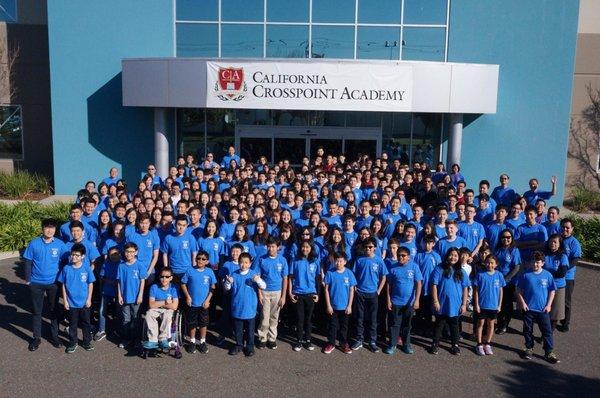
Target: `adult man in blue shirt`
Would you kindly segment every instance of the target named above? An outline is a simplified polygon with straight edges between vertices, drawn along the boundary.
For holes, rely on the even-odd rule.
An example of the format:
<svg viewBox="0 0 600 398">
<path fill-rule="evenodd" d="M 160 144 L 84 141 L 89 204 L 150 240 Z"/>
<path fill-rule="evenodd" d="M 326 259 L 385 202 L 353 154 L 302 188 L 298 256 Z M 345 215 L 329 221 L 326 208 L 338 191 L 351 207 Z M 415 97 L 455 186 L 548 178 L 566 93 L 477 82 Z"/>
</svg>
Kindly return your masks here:
<svg viewBox="0 0 600 398">
<path fill-rule="evenodd" d="M 574 231 L 572 219 L 564 218 L 561 222 L 561 234 L 563 238 L 564 253 L 567 255 L 569 262 L 569 267 L 566 275 L 565 276 L 566 281 L 565 300 L 565 318 L 558 329 L 563 332 L 568 332 L 570 327 L 570 322 L 572 306 L 572 295 L 574 291 L 575 285 L 576 266 L 582 257 L 582 250 L 580 242 L 573 236 Z"/>
<path fill-rule="evenodd" d="M 112 185 L 116 185 L 119 179 L 118 176 L 118 171 L 116 167 L 112 167 L 109 171 L 109 177 L 105 178 L 101 181 L 109 186 Z"/>
<path fill-rule="evenodd" d="M 231 168 L 230 167 L 230 163 L 233 159 L 239 167 L 240 163 L 240 158 L 235 152 L 235 148 L 232 144 L 228 149 L 228 154 L 224 156 L 221 163 L 221 167 L 227 169 Z"/>
<path fill-rule="evenodd" d="M 510 206 L 515 200 L 517 195 L 516 191 L 508 186 L 509 182 L 509 176 L 506 174 L 502 174 L 499 179 L 501 184 L 493 189 L 491 196 L 498 204 L 503 204 L 506 206 Z"/>
<path fill-rule="evenodd" d="M 51 344 L 58 349 L 61 345 L 58 336 L 58 320 L 60 310 L 58 304 L 58 286 L 56 282 L 60 260 L 66 251 L 65 243 L 54 236 L 57 228 L 56 220 L 44 219 L 42 223 L 42 232 L 41 236 L 34 238 L 28 245 L 23 255 L 25 262 L 25 282 L 29 285 L 32 303 L 32 323 L 33 339 L 29 344 L 28 350 L 33 351 L 37 350 L 41 342 L 42 322 L 42 313 L 44 302 L 44 296 L 47 296 L 49 313 L 51 324 Z"/>
<path fill-rule="evenodd" d="M 163 256 L 163 265 L 171 267 L 176 280 L 179 281 L 183 275 L 193 264 L 198 250 L 197 242 L 187 229 L 188 222 L 185 214 L 181 214 L 176 217 L 175 232 L 166 236 L 164 240 L 161 244 L 160 250 Z"/>
<path fill-rule="evenodd" d="M 547 200 L 551 197 L 556 194 L 557 177 L 552 175 L 551 180 L 551 184 L 552 186 L 551 191 L 538 191 L 539 183 L 537 179 L 535 178 L 530 179 L 529 184 L 530 190 L 526 191 L 523 196 L 529 205 L 534 205 L 540 199 Z"/>
</svg>

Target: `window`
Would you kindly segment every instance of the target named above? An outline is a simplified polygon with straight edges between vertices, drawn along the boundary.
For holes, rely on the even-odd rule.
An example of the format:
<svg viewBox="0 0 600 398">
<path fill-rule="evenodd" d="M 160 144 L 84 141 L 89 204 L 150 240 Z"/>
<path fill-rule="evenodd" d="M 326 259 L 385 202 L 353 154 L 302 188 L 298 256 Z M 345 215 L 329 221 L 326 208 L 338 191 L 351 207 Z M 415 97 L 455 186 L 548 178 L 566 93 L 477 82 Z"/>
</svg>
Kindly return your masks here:
<svg viewBox="0 0 600 398">
<path fill-rule="evenodd" d="M 177 20 L 198 21 L 218 21 L 218 0 L 203 0 L 200 2 L 197 0 L 177 0 L 177 5 L 176 14 Z"/>
<path fill-rule="evenodd" d="M 8 105 L 6 106 L 0 106 L 0 158 L 7 159 L 23 159 L 22 110 L 20 105 Z"/>
<path fill-rule="evenodd" d="M 221 57 L 263 57 L 263 27 L 260 25 L 227 24 L 222 26 L 222 33 L 221 40 L 222 46 Z"/>
<path fill-rule="evenodd" d="M 312 32 L 312 58 L 327 58 L 350 59 L 354 57 L 354 27 L 344 26 L 314 26 Z"/>
<path fill-rule="evenodd" d="M 14 23 L 18 22 L 17 13 L 17 0 L 0 0 L 0 22 Z"/>
<path fill-rule="evenodd" d="M 308 58 L 308 26 L 288 25 L 267 25 L 266 55 L 270 58 Z"/>
<path fill-rule="evenodd" d="M 218 57 L 218 24 L 185 24 L 177 23 L 177 56 L 182 57 Z"/>
<path fill-rule="evenodd" d="M 406 60 L 445 61 L 445 28 L 420 28 L 404 27 L 403 40 L 402 59 Z"/>
<path fill-rule="evenodd" d="M 362 59 L 378 59 L 399 60 L 400 38 L 400 28 L 390 27 L 358 27 L 357 52 L 357 58 Z"/>
<path fill-rule="evenodd" d="M 358 0 L 358 23 L 393 24 L 401 24 L 401 6 L 402 2 L 398 0 Z"/>
<path fill-rule="evenodd" d="M 309 23 L 309 0 L 267 0 L 267 22 L 300 22 Z"/>
<path fill-rule="evenodd" d="M 404 0 L 404 15 L 403 24 L 431 24 L 444 25 L 446 24 L 447 0 Z"/>
<path fill-rule="evenodd" d="M 263 0 L 221 0 L 221 5 L 222 21 L 235 21 L 264 22 L 264 4 Z"/>
<path fill-rule="evenodd" d="M 355 20 L 355 0 L 312 0 L 312 21 L 319 23 L 349 23 L 354 24 Z"/>
</svg>

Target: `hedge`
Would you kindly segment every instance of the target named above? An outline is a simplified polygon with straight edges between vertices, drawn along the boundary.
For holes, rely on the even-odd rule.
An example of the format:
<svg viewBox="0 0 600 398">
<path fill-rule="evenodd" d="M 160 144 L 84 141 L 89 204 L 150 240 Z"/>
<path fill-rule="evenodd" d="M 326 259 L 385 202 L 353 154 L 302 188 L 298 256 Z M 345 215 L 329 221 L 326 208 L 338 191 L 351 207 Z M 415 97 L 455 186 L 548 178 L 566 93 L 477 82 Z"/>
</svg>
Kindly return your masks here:
<svg viewBox="0 0 600 398">
<path fill-rule="evenodd" d="M 596 263 L 600 263 L 600 218 L 596 217 L 585 219 L 577 216 L 574 220 L 575 235 L 582 245 L 583 254 L 583 258 Z"/>
<path fill-rule="evenodd" d="M 43 196 L 51 194 L 51 187 L 48 178 L 41 175 L 19 170 L 12 173 L 0 172 L 0 197 L 11 199 L 18 199 L 31 198 L 31 196 Z"/>
</svg>

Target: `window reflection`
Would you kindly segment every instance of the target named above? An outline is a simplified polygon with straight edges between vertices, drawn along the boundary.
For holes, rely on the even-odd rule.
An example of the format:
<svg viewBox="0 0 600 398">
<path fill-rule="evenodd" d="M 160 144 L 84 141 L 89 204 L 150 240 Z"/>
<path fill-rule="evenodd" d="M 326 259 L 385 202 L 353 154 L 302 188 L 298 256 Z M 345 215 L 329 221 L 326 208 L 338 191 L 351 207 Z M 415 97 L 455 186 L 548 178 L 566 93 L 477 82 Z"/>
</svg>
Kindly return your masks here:
<svg viewBox="0 0 600 398">
<path fill-rule="evenodd" d="M 222 48 L 221 57 L 263 57 L 263 29 L 261 25 L 256 25 L 228 24 L 221 27 L 222 31 L 221 36 Z"/>
<path fill-rule="evenodd" d="M 218 57 L 218 24 L 193 24 L 177 23 L 177 56 L 182 57 Z"/>
<path fill-rule="evenodd" d="M 267 0 L 267 22 L 309 22 L 309 0 Z"/>
<path fill-rule="evenodd" d="M 176 14 L 177 20 L 196 21 L 218 21 L 218 0 L 204 0 L 200 1 L 196 0 L 176 0 Z"/>
<path fill-rule="evenodd" d="M 388 27 L 358 27 L 357 52 L 357 58 L 362 59 L 382 59 L 395 60 L 399 59 L 400 32 L 400 28 Z"/>
<path fill-rule="evenodd" d="M 308 26 L 284 25 L 269 25 L 267 28 L 266 53 L 267 57 L 274 58 L 308 58 Z"/>
<path fill-rule="evenodd" d="M 333 58 L 346 59 L 354 57 L 354 27 L 324 26 L 314 26 L 312 33 L 312 58 Z"/>
<path fill-rule="evenodd" d="M 445 25 L 446 21 L 447 4 L 447 0 L 404 0 L 404 24 L 440 24 Z"/>
<path fill-rule="evenodd" d="M 221 0 L 221 5 L 222 21 L 253 21 L 257 22 L 264 21 L 264 0 Z"/>
<path fill-rule="evenodd" d="M 312 0 L 312 21 L 319 23 L 355 23 L 355 0 Z"/>
<path fill-rule="evenodd" d="M 445 28 L 411 28 L 405 27 L 403 34 L 403 41 L 402 60 L 408 60 L 445 61 Z"/>
<path fill-rule="evenodd" d="M 372 23 L 401 24 L 401 1 L 397 0 L 358 0 L 358 23 Z"/>
</svg>

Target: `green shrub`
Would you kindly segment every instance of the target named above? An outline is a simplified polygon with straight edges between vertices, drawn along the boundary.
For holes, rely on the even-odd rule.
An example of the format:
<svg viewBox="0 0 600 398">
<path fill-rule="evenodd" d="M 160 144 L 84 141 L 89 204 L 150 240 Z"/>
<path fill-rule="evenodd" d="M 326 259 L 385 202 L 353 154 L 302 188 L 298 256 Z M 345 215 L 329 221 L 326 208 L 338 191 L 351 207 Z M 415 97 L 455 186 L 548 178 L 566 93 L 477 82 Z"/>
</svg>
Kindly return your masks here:
<svg viewBox="0 0 600 398">
<path fill-rule="evenodd" d="M 0 197 L 15 199 L 22 199 L 31 194 L 51 194 L 51 188 L 47 177 L 24 171 L 16 171 L 13 173 L 0 172 Z"/>
<path fill-rule="evenodd" d="M 17 251 L 23 249 L 30 240 L 40 234 L 41 226 L 40 221 L 45 218 L 54 218 L 60 223 L 65 223 L 68 217 L 70 204 L 66 203 L 56 203 L 45 206 L 35 202 L 25 201 L 14 205 L 0 204 L 0 251 Z"/>
<path fill-rule="evenodd" d="M 572 192 L 573 210 L 578 212 L 583 211 L 595 210 L 600 208 L 600 193 L 591 191 L 586 189 L 578 188 Z"/>
<path fill-rule="evenodd" d="M 574 219 L 575 225 L 575 235 L 582 245 L 583 255 L 584 259 L 595 262 L 600 263 L 600 218 L 595 217 L 586 219 L 578 217 Z"/>
</svg>

